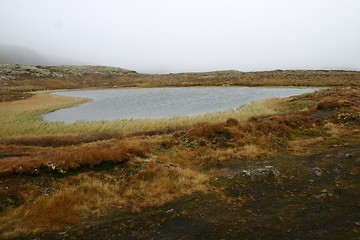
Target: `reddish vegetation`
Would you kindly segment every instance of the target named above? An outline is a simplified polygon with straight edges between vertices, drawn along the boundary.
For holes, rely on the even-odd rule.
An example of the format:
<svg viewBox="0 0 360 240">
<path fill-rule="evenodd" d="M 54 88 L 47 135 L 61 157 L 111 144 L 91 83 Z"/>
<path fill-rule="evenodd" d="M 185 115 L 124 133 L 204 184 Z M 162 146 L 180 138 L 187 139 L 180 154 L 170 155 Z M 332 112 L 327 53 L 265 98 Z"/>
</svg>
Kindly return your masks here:
<svg viewBox="0 0 360 240">
<path fill-rule="evenodd" d="M 317 109 L 322 110 L 334 109 L 344 106 L 350 107 L 348 106 L 353 106 L 355 105 L 354 101 L 345 100 L 341 99 L 337 99 L 331 98 L 333 99 L 327 99 L 322 101 L 318 103 L 317 108 Z"/>
<path fill-rule="evenodd" d="M 228 119 L 225 124 L 214 124 L 206 123 L 196 124 L 192 129 L 188 130 L 186 136 L 212 140 L 211 139 L 221 138 L 224 140 L 237 139 L 245 137 L 245 135 L 260 136 L 268 135 L 269 134 L 281 136 L 286 136 L 296 129 L 312 127 L 321 123 L 321 120 L 312 118 L 308 115 L 314 111 L 306 111 L 308 112 L 296 113 L 290 113 L 281 115 L 277 115 L 261 117 L 252 117 L 246 122 L 239 123 L 234 121 L 233 119 Z M 180 135 L 174 135 L 174 137 L 178 137 Z"/>
<path fill-rule="evenodd" d="M 342 107 L 346 108 L 347 113 L 335 112 L 336 116 L 332 121 L 337 122 L 341 119 L 346 119 L 350 125 L 355 122 L 359 115 L 359 109 L 356 105 L 360 98 L 359 93 L 356 89 L 347 88 L 339 90 L 331 89 L 307 97 L 308 99 L 301 97 L 302 101 L 307 100 L 318 103 L 311 109 L 275 115 L 259 117 L 251 117 L 248 121 L 239 123 L 236 119 L 229 118 L 224 124 L 217 124 L 203 123 L 197 124 L 183 135 L 178 132 L 172 135 L 176 138 L 185 139 L 187 146 L 197 146 L 195 145 L 205 146 L 209 144 L 221 146 L 233 146 L 235 141 L 239 145 L 254 144 L 258 144 L 262 146 L 270 146 L 278 142 L 284 142 L 284 140 L 289 139 L 295 134 L 299 134 L 312 135 L 321 134 L 321 130 L 324 123 L 321 117 L 316 117 L 316 113 L 322 115 L 321 110 L 330 109 L 334 109 Z"/>
<path fill-rule="evenodd" d="M 195 124 L 193 128 L 192 128 L 188 131 L 188 135 L 194 137 L 202 137 L 210 139 L 219 136 L 229 136 L 229 132 L 225 127 L 223 124 L 218 124 L 202 123 L 198 123 L 200 124 Z"/>
<path fill-rule="evenodd" d="M 226 122 L 226 125 L 229 126 L 235 126 L 239 125 L 239 121 L 233 118 L 228 118 Z"/>
<path fill-rule="evenodd" d="M 0 139 L 0 144 L 7 145 L 35 146 L 44 147 L 53 147 L 68 146 L 75 145 L 103 140 L 116 139 L 122 139 L 123 135 L 117 132 L 94 132 L 96 133 L 78 134 L 68 134 L 56 135 L 34 136 L 7 137 Z"/>
<path fill-rule="evenodd" d="M 137 156 L 144 157 L 147 151 L 145 147 L 139 146 L 132 146 L 122 143 L 117 143 L 113 144 L 103 144 L 87 145 L 76 147 L 65 147 L 46 151 L 35 156 L 21 157 L 11 157 L 3 159 L 0 168 L 0 175 L 15 173 L 39 173 L 40 170 L 45 168 L 52 171 L 63 173 L 70 169 L 76 169 L 82 166 L 92 167 L 103 162 L 112 162 L 114 163 L 125 162 Z"/>
<path fill-rule="evenodd" d="M 23 92 L 12 91 L 0 89 L 0 102 L 8 102 L 18 100 L 26 99 L 32 96 L 32 94 L 31 93 Z"/>
<path fill-rule="evenodd" d="M 301 128 L 309 128 L 315 124 L 319 124 L 319 120 L 315 119 L 311 119 L 309 115 L 312 111 L 297 113 L 291 113 L 282 115 L 278 115 L 266 117 L 262 117 L 258 118 L 254 117 L 249 120 L 250 124 L 253 124 L 252 130 L 253 129 L 258 133 L 262 135 L 270 133 L 280 135 L 286 135 L 293 130 Z"/>
</svg>

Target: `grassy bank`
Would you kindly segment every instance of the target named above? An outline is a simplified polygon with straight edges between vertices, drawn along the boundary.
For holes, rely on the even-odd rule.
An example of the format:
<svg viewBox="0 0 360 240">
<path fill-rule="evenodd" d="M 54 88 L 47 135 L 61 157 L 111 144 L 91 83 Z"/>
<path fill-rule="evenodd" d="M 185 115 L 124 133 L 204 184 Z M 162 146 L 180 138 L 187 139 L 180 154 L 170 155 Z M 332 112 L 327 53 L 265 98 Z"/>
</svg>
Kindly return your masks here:
<svg viewBox="0 0 360 240">
<path fill-rule="evenodd" d="M 203 122 L 218 123 L 226 121 L 229 118 L 235 118 L 241 121 L 253 116 L 273 114 L 280 110 L 277 106 L 278 99 L 275 98 L 258 101 L 239 108 L 240 109 L 215 113 L 211 113 L 195 116 L 184 117 L 183 116 L 159 119 L 135 119 L 110 121 L 106 120 L 100 121 L 78 121 L 71 124 L 67 124 L 60 122 L 44 122 L 41 117 L 45 113 L 72 106 L 89 101 L 85 99 L 56 96 L 42 93 L 36 93 L 30 99 L 14 101 L 9 103 L 6 102 L 0 103 L 0 123 L 2 127 L 0 131 L 0 137 L 10 136 L 31 135 L 61 134 L 80 133 L 109 132 L 115 132 L 124 134 L 157 129 L 171 129 L 188 127 L 196 123 Z"/>
</svg>

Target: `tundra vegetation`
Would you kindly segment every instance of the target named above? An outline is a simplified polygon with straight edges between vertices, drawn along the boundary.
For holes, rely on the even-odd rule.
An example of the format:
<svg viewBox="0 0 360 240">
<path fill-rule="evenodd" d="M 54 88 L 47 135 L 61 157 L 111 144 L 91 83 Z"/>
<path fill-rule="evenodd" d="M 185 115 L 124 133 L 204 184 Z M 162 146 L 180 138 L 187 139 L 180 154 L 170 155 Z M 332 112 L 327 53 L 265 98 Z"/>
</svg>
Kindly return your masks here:
<svg viewBox="0 0 360 240">
<path fill-rule="evenodd" d="M 328 83 L 336 86 L 314 93 L 283 99 L 262 100 L 237 110 L 199 116 L 151 120 L 80 122 L 69 124 L 43 122 L 40 116 L 44 113 L 83 102 L 88 100 L 46 95 L 42 92 L 19 92 L 20 84 L 6 85 L 15 87 L 5 89 L 0 106 L 0 238 L 51 239 L 105 239 L 128 238 L 157 238 L 164 236 L 175 238 L 195 238 L 200 235 L 206 238 L 235 238 L 243 235 L 250 239 L 260 236 L 264 239 L 285 238 L 355 238 L 360 232 L 359 202 L 360 196 L 359 163 L 360 105 L 359 77 L 347 82 L 337 77 Z M 288 84 L 318 86 L 323 84 L 297 75 L 299 80 Z M 164 235 L 171 224 L 184 227 L 182 232 L 170 231 L 172 235 Z M 182 75 L 177 75 L 179 81 L 196 83 Z M 283 80 L 274 81 L 269 80 L 265 85 L 276 85 Z M 248 73 L 257 78 L 265 73 Z M 46 83 L 54 84 L 46 78 L 40 78 Z M 175 77 L 166 74 L 161 79 Z M 34 87 L 33 82 L 28 81 L 28 86 Z M 323 78 L 332 79 L 330 73 Z M 211 81 L 202 83 L 212 85 Z M 348 75 L 359 75 L 355 72 Z"/>
</svg>

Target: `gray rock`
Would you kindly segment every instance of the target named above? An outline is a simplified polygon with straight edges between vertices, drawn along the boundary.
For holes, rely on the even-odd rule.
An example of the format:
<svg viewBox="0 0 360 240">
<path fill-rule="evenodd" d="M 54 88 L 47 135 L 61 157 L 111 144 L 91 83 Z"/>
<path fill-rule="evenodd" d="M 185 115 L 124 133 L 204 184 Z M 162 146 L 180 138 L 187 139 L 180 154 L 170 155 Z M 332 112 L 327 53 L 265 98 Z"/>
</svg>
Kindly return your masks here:
<svg viewBox="0 0 360 240">
<path fill-rule="evenodd" d="M 322 170 L 318 167 L 314 167 L 313 170 L 316 176 L 320 176 L 319 177 L 323 175 L 323 170 Z"/>
<path fill-rule="evenodd" d="M 174 212 L 174 209 L 170 209 L 166 211 L 166 214 L 170 214 Z"/>
<path fill-rule="evenodd" d="M 279 176 L 279 171 L 273 166 L 265 166 L 265 167 L 252 170 L 243 170 L 235 174 L 237 176 L 247 177 L 252 178 L 257 177 L 274 176 Z"/>
</svg>

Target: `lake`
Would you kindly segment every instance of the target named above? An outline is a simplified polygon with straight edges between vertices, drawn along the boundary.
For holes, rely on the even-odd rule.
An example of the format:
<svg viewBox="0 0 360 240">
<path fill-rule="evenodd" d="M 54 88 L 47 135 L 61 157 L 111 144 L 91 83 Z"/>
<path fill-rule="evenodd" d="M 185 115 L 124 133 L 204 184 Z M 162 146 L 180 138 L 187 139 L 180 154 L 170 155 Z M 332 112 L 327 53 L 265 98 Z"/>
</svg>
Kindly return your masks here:
<svg viewBox="0 0 360 240">
<path fill-rule="evenodd" d="M 66 123 L 71 123 L 80 120 L 90 121 L 97 120 L 131 119 L 160 118 L 176 116 L 188 116 L 234 109 L 257 100 L 273 97 L 287 97 L 316 91 L 319 89 L 311 88 L 265 88 L 243 87 L 190 87 L 186 88 L 154 88 L 132 89 L 91 90 L 77 91 L 68 91 L 52 93 L 51 94 L 64 96 L 90 98 L 93 100 L 78 106 L 59 110 L 46 114 L 42 117 L 46 121 L 62 121 Z"/>
</svg>

